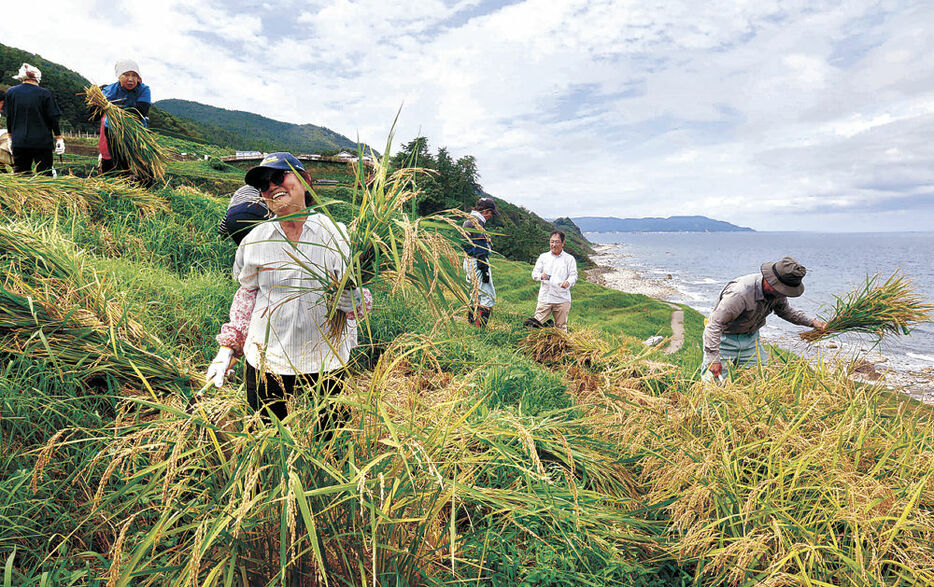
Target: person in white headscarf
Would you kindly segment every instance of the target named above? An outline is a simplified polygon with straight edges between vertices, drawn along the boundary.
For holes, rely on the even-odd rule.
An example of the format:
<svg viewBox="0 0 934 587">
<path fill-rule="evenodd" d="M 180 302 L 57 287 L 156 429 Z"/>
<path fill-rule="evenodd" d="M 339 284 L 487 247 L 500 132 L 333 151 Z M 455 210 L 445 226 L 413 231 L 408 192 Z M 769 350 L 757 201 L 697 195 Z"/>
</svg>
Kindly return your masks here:
<svg viewBox="0 0 934 587">
<path fill-rule="evenodd" d="M 40 87 L 41 70 L 27 63 L 23 63 L 17 75 L 12 77 L 22 83 L 7 90 L 1 110 L 7 119 L 7 123 L 12 142 L 13 163 L 14 171 L 25 173 L 29 172 L 34 168 L 38 172 L 51 174 L 53 151 L 61 155 L 65 149 L 59 122 L 62 112 L 50 91 Z"/>
<path fill-rule="evenodd" d="M 101 87 L 104 96 L 111 102 L 127 110 L 136 116 L 142 122 L 144 126 L 148 126 L 148 116 L 152 101 L 150 87 L 142 82 L 139 65 L 133 60 L 129 59 L 119 59 L 114 66 L 117 82 Z M 101 171 L 106 172 L 117 168 L 124 169 L 129 168 L 126 163 L 113 158 L 109 148 L 107 119 L 105 115 L 101 122 L 101 130 L 99 142 L 99 151 L 101 155 Z"/>
</svg>

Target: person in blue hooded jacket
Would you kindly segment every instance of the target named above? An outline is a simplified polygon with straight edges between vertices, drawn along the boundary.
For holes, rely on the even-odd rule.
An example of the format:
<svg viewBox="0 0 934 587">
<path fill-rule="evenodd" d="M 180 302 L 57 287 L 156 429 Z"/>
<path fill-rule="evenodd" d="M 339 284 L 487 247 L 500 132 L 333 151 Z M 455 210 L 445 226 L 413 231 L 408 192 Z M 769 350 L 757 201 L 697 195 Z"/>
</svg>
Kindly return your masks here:
<svg viewBox="0 0 934 587">
<path fill-rule="evenodd" d="M 492 198 L 483 197 L 479 199 L 462 226 L 470 241 L 461 245 L 465 252 L 464 267 L 467 282 L 471 287 L 471 307 L 468 312 L 468 321 L 478 327 L 484 327 L 489 320 L 496 297 L 489 260 L 492 250 L 490 238 L 484 230 L 486 222 L 498 213 L 495 202 Z"/>
<path fill-rule="evenodd" d="M 114 83 L 101 87 L 104 96 L 111 102 L 127 110 L 133 114 L 142 122 L 144 126 L 148 128 L 148 116 L 152 101 L 150 87 L 143 83 L 139 72 L 140 68 L 136 62 L 130 59 L 121 59 L 115 63 L 115 73 L 118 79 Z M 101 172 L 105 173 L 115 169 L 128 169 L 128 164 L 113 157 L 109 149 L 108 125 L 107 116 L 101 119 L 101 130 L 99 142 L 99 150 L 101 157 Z"/>
</svg>

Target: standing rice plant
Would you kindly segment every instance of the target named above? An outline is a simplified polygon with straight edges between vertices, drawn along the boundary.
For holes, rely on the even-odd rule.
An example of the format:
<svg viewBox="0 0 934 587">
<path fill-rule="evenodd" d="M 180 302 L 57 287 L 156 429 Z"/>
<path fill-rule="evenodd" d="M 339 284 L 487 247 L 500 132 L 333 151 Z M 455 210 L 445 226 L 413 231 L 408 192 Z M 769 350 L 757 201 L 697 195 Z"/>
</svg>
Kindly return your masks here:
<svg viewBox="0 0 934 587">
<path fill-rule="evenodd" d="M 880 285 L 878 274 L 867 278 L 864 287 L 837 298 L 832 316 L 827 322 L 827 327 L 823 330 L 811 330 L 800 333 L 800 337 L 809 343 L 846 333 L 866 334 L 879 340 L 888 335 L 908 335 L 913 325 L 934 320 L 934 304 L 926 302 L 913 288 L 908 278 L 896 272 Z"/>
<path fill-rule="evenodd" d="M 682 561 L 695 565 L 696 582 L 720 585 L 775 584 L 916 585 L 934 582 L 934 515 L 934 426 L 926 409 L 891 403 L 888 390 L 855 384 L 841 372 L 815 371 L 804 361 L 765 368 L 763 377 L 714 389 L 698 385 L 661 406 L 630 404 L 619 424 L 621 449 L 626 454 L 642 452 L 640 466 L 650 502 L 667 503 L 675 550 Z"/>
<path fill-rule="evenodd" d="M 98 86 L 85 87 L 85 99 L 95 118 L 107 116 L 109 148 L 113 157 L 127 164 L 132 175 L 139 180 L 145 183 L 164 180 L 166 165 L 168 156 L 155 137 L 134 115 L 128 112 L 119 105 L 108 101 Z"/>
</svg>

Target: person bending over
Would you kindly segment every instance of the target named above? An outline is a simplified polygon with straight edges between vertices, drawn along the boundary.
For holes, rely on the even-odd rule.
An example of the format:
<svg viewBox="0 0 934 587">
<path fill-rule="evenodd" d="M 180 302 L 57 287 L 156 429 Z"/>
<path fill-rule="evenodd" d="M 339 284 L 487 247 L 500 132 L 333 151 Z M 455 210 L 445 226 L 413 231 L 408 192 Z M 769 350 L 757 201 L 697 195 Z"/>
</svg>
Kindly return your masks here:
<svg viewBox="0 0 934 587">
<path fill-rule="evenodd" d="M 790 323 L 821 329 L 826 328 L 826 323 L 792 307 L 787 298 L 800 296 L 804 290 L 802 281 L 807 269 L 791 257 L 785 257 L 778 261 L 762 263 L 760 272 L 739 277 L 729 282 L 721 292 L 705 326 L 703 336 L 704 357 L 701 372 L 705 379 L 723 379 L 728 373 L 728 368 L 724 363 L 742 366 L 768 363 L 768 353 L 760 342 L 759 331 L 765 324 L 767 316 L 773 312 Z"/>
</svg>

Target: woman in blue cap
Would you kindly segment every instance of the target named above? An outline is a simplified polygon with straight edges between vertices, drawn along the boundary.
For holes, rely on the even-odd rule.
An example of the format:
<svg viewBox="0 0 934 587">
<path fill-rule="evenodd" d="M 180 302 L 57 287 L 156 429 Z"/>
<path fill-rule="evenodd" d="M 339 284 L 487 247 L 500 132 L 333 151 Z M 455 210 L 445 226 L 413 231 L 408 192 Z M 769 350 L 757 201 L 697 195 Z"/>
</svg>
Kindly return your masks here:
<svg viewBox="0 0 934 587">
<path fill-rule="evenodd" d="M 247 402 L 256 410 L 269 411 L 281 420 L 287 415 L 286 400 L 298 383 L 316 391 L 314 398 L 322 398 L 337 390 L 352 349 L 357 345 L 356 319 L 372 305 L 368 290 L 345 290 L 338 299 L 337 309 L 347 312 L 348 319 L 342 331 L 331 337 L 326 279 L 340 280 L 346 268 L 350 253 L 346 227 L 310 209 L 314 197 L 306 188 L 312 181 L 299 160 L 290 153 L 273 153 L 246 173 L 245 183 L 257 189 L 273 217 L 271 221 L 258 224 L 240 241 L 232 273 L 240 285 L 230 309 L 230 322 L 224 325 L 216 340 L 222 346 L 208 369 L 206 378 L 220 388 L 236 356 L 244 355 L 246 363 Z M 330 429 L 327 409 L 321 409 L 320 430 Z"/>
</svg>

